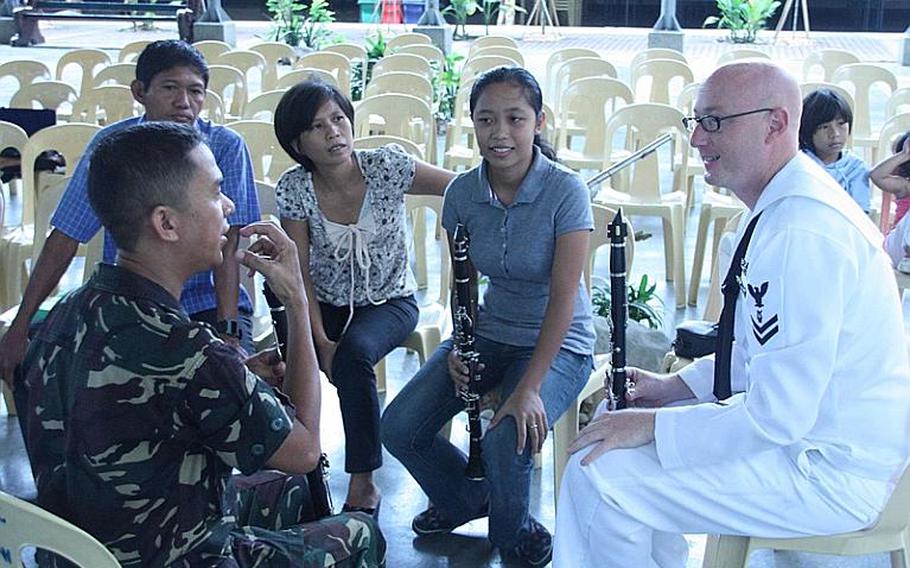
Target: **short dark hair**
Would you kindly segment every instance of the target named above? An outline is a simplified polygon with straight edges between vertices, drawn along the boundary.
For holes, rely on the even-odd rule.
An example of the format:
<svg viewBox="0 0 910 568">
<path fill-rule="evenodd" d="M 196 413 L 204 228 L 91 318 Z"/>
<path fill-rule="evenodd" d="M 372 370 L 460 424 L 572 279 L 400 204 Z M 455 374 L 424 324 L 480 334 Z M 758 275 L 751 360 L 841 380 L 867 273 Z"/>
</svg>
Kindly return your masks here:
<svg viewBox="0 0 910 568">
<path fill-rule="evenodd" d="M 469 99 L 469 107 L 472 117 L 477 102 L 484 90 L 492 84 L 501 83 L 509 83 L 521 88 L 526 100 L 535 112 L 535 118 L 539 119 L 543 111 L 543 98 L 541 89 L 538 82 L 532 74 L 524 68 L 516 66 L 501 66 L 489 70 L 481 74 L 474 82 Z M 556 151 L 539 133 L 534 136 L 534 143 L 546 157 L 552 160 L 556 161 Z M 556 117 L 550 117 L 552 121 Z"/>
<path fill-rule="evenodd" d="M 910 138 L 910 131 L 908 131 L 895 140 L 895 142 L 892 148 L 895 154 L 901 151 L 905 142 Z M 910 179 L 910 162 L 904 162 L 895 169 L 894 174 Z"/>
<path fill-rule="evenodd" d="M 813 136 L 820 125 L 834 120 L 839 117 L 848 123 L 848 129 L 852 131 L 853 113 L 848 102 L 839 93 L 827 88 L 821 88 L 807 95 L 803 100 L 803 107 L 799 131 L 799 141 L 800 149 L 816 152 L 814 144 L 812 140 Z"/>
<path fill-rule="evenodd" d="M 179 67 L 189 67 L 195 69 L 202 78 L 206 88 L 209 80 L 209 69 L 204 57 L 194 46 L 181 40 L 160 40 L 151 43 L 142 51 L 136 62 L 136 79 L 142 84 L 144 89 L 148 88 L 151 82 L 157 74 Z"/>
<path fill-rule="evenodd" d="M 193 126 L 154 121 L 147 122 L 113 133 L 98 144 L 91 155 L 88 178 L 88 194 L 91 205 L 105 228 L 109 230 L 120 249 L 134 251 L 147 217 L 155 207 L 163 205 L 186 210 L 189 198 L 186 189 L 197 169 L 190 156 L 191 152 L 206 141 Z"/>
<path fill-rule="evenodd" d="M 354 109 L 350 100 L 333 85 L 319 80 L 307 80 L 296 84 L 285 93 L 278 104 L 273 117 L 275 134 L 280 144 L 287 154 L 309 171 L 313 171 L 315 167 L 312 161 L 294 148 L 293 144 L 301 134 L 312 126 L 315 116 L 327 101 L 332 100 L 339 106 L 353 126 L 354 120 Z"/>
</svg>

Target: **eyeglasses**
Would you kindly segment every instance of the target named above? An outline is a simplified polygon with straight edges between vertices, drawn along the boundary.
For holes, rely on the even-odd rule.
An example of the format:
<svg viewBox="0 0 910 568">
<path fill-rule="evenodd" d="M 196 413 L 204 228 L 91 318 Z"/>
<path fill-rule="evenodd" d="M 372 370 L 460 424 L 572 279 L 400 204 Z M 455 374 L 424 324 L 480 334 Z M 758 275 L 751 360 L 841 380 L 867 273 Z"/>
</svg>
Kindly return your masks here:
<svg viewBox="0 0 910 568">
<path fill-rule="evenodd" d="M 706 115 L 697 117 L 693 116 L 683 118 L 682 122 L 685 128 L 690 132 L 694 132 L 695 128 L 699 125 L 707 132 L 711 133 L 719 131 L 721 127 L 721 122 L 728 119 L 764 112 L 769 112 L 775 110 L 772 108 L 763 108 L 720 117 L 712 115 Z"/>
</svg>

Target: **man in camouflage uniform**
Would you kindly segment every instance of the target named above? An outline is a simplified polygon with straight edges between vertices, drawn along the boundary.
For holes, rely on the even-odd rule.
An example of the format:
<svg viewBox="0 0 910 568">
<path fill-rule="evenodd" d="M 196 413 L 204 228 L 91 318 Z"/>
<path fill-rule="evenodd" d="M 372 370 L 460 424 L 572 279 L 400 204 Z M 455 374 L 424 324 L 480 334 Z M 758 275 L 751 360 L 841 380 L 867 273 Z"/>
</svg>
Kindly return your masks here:
<svg viewBox="0 0 910 568">
<path fill-rule="evenodd" d="M 28 388 L 27 444 L 41 506 L 77 524 L 104 543 L 124 566 L 247 567 L 382 566 L 386 544 L 374 520 L 363 513 L 344 514 L 300 524 L 308 505 L 303 473 L 315 468 L 320 454 L 318 421 L 320 409 L 318 368 L 311 340 L 306 300 L 295 245 L 277 226 L 261 223 L 242 228 L 243 236 L 260 236 L 239 261 L 263 273 L 287 309 L 289 327 L 287 365 L 269 366 L 264 354 L 246 363 L 251 367 L 283 372 L 286 397 L 250 372 L 236 350 L 219 339 L 212 327 L 190 320 L 177 301 L 186 278 L 219 264 L 233 203 L 220 192 L 221 174 L 209 149 L 194 128 L 152 121 L 114 134 L 100 143 L 92 157 L 88 191 L 93 208 L 119 245 L 116 265 L 101 264 L 89 283 L 62 300 L 52 311 L 28 350 L 24 387 Z M 249 477 L 231 479 L 232 467 Z M 262 472 L 265 467 L 292 473 Z"/>
</svg>

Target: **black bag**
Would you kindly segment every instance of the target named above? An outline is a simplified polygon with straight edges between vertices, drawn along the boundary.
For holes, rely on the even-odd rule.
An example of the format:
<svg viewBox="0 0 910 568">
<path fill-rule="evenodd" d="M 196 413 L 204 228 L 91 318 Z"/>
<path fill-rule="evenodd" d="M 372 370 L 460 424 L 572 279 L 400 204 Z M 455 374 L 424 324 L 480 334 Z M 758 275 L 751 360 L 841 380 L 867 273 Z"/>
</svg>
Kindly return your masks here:
<svg viewBox="0 0 910 568">
<path fill-rule="evenodd" d="M 676 327 L 676 337 L 672 344 L 674 351 L 678 357 L 693 359 L 705 356 L 715 352 L 717 345 L 718 323 L 700 320 L 685 320 Z"/>
</svg>

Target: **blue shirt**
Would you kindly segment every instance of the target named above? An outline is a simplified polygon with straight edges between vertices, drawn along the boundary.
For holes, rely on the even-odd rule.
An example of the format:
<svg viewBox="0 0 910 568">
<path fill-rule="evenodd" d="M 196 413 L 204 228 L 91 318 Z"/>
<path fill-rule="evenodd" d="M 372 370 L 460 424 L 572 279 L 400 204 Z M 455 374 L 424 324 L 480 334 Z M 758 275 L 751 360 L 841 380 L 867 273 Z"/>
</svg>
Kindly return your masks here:
<svg viewBox="0 0 910 568">
<path fill-rule="evenodd" d="M 458 223 L 464 224 L 470 238 L 469 255 L 475 267 L 491 281 L 485 292 L 476 327 L 477 335 L 493 341 L 515 346 L 532 347 L 536 345 L 549 299 L 551 274 L 557 237 L 570 232 L 594 229 L 588 190 L 576 173 L 544 157 L 535 147 L 535 157 L 511 204 L 505 207 L 495 196 L 487 179 L 486 162 L 456 177 L 446 190 L 442 224 L 451 235 Z M 592 353 L 595 338 L 590 301 L 582 279 L 580 277 L 571 322 L 562 344 L 563 349 L 585 355 Z"/>
<path fill-rule="evenodd" d="M 843 150 L 837 160 L 829 164 L 825 163 L 809 149 L 802 150 L 825 169 L 847 192 L 860 206 L 868 214 L 870 207 L 870 181 L 869 177 L 870 171 L 864 161 L 847 150 Z"/>
<path fill-rule="evenodd" d="M 196 127 L 205 138 L 223 175 L 222 192 L 235 203 L 235 210 L 228 220 L 231 226 L 241 226 L 260 220 L 260 212 L 249 152 L 242 138 L 228 128 L 197 118 Z M 98 142 L 113 133 L 145 121 L 145 116 L 126 119 L 110 125 L 98 132 L 89 143 L 51 220 L 51 225 L 74 240 L 86 243 L 103 227 L 88 200 L 88 173 L 91 154 Z M 183 308 L 189 315 L 216 308 L 216 301 L 212 270 L 195 274 L 185 283 L 180 300 Z M 103 261 L 112 265 L 115 261 L 117 247 L 110 233 L 105 230 Z M 252 312 L 250 300 L 245 290 L 240 286 L 239 309 L 246 312 Z"/>
</svg>

